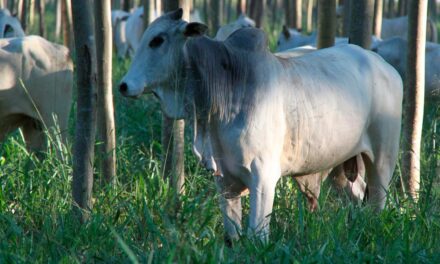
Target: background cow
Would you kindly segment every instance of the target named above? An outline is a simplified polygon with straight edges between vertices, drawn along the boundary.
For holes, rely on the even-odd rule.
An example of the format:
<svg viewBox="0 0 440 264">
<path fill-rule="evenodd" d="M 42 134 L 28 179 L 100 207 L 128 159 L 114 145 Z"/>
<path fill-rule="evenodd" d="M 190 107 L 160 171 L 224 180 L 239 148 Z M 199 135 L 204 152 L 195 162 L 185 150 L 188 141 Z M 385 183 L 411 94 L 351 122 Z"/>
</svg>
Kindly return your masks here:
<svg viewBox="0 0 440 264">
<path fill-rule="evenodd" d="M 436 43 L 427 42 L 426 46 L 425 67 L 425 96 L 431 100 L 440 98 L 440 45 Z M 396 69 L 404 80 L 406 79 L 407 57 L 406 58 L 407 48 L 407 40 L 400 37 L 396 37 L 380 42 L 373 50 L 381 56 Z"/>
<path fill-rule="evenodd" d="M 0 38 L 21 37 L 25 36 L 25 34 L 19 21 L 16 17 L 11 15 L 10 11 L 7 9 L 0 9 Z"/>
<path fill-rule="evenodd" d="M 44 130 L 49 129 L 52 133 L 55 125 L 55 116 L 60 129 L 62 138 L 65 139 L 67 131 L 68 119 L 72 98 L 73 65 L 69 55 L 69 51 L 66 47 L 52 43 L 38 36 L 27 36 L 29 37 L 4 39 L 0 40 L 0 73 L 2 77 L 0 81 L 0 141 L 3 141 L 8 133 L 20 127 L 22 127 L 27 146 L 31 150 L 37 151 L 44 150 L 45 146 Z M 52 136 L 57 135 L 53 132 Z"/>
</svg>

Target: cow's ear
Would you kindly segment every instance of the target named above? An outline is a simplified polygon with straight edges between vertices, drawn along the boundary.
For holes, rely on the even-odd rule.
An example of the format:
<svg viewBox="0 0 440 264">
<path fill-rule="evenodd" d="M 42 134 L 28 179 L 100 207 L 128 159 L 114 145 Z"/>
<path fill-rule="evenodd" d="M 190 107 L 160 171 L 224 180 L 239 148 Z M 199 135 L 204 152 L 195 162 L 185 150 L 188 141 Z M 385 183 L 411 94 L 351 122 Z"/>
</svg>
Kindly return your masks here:
<svg viewBox="0 0 440 264">
<path fill-rule="evenodd" d="M 282 34 L 286 37 L 284 38 L 289 39 L 291 36 L 290 32 L 286 25 L 283 25 Z"/>
<path fill-rule="evenodd" d="M 196 22 L 191 22 L 186 25 L 184 30 L 183 32 L 184 36 L 189 37 L 201 36 L 201 35 L 205 34 L 208 28 L 205 24 L 200 23 Z"/>
<path fill-rule="evenodd" d="M 120 18 L 121 21 L 126 21 L 129 17 L 129 15 L 126 15 Z"/>
<path fill-rule="evenodd" d="M 180 8 L 174 11 L 169 12 L 166 14 L 170 19 L 174 20 L 178 20 L 182 19 L 183 14 L 183 10 L 184 9 Z"/>
<path fill-rule="evenodd" d="M 13 17 L 17 17 L 17 13 L 13 13 L 12 16 Z"/>
</svg>

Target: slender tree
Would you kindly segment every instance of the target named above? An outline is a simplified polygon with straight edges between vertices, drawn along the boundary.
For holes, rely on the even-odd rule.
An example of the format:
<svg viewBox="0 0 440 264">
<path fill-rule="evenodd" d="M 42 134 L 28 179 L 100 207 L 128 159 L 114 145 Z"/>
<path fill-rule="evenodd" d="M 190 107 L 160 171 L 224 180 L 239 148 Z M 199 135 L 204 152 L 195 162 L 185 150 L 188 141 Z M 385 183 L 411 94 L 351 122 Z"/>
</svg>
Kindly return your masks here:
<svg viewBox="0 0 440 264">
<path fill-rule="evenodd" d="M 336 27 L 336 0 L 318 0 L 318 49 L 326 48 L 334 45 L 335 41 Z"/>
<path fill-rule="evenodd" d="M 374 35 L 379 38 L 381 37 L 382 22 L 383 14 L 383 0 L 375 0 L 374 11 L 373 31 L 373 35 Z"/>
<path fill-rule="evenodd" d="M 247 0 L 238 0 L 237 3 L 237 16 L 239 16 L 241 14 L 246 14 Z"/>
<path fill-rule="evenodd" d="M 263 23 L 265 4 L 265 0 L 251 0 L 250 11 L 250 17 L 255 21 L 256 27 L 262 27 Z"/>
<path fill-rule="evenodd" d="M 21 8 L 20 19 L 21 25 L 23 29 L 24 32 L 27 32 L 28 18 L 28 12 L 29 4 L 29 0 L 22 0 L 21 3 Z"/>
<path fill-rule="evenodd" d="M 46 34 L 45 17 L 45 0 L 39 0 L 37 1 L 37 5 L 39 16 L 39 32 L 42 37 L 46 38 Z"/>
<path fill-rule="evenodd" d="M 437 20 L 437 1 L 435 0 L 429 0 L 429 7 L 430 13 L 430 17 L 435 23 Z"/>
<path fill-rule="evenodd" d="M 315 0 L 307 0 L 307 23 L 306 21 L 307 32 L 312 32 L 313 30 L 313 9 Z"/>
<path fill-rule="evenodd" d="M 59 0 L 57 1 L 56 2 L 56 12 L 55 17 L 56 15 L 55 22 L 55 38 L 58 40 L 60 38 L 62 23 L 62 18 L 61 18 L 63 14 L 62 13 L 62 7 L 61 7 L 63 0 Z"/>
<path fill-rule="evenodd" d="M 184 173 L 184 127 L 185 125 L 184 120 L 173 120 L 162 114 L 162 145 L 164 152 L 164 158 L 163 162 L 164 170 L 164 176 L 170 179 L 177 192 L 183 192 L 183 187 L 185 174 Z M 164 11 L 167 12 L 175 10 L 180 7 L 185 11 L 183 17 L 184 20 L 189 21 L 189 8 L 186 7 L 189 5 L 189 0 L 166 0 L 164 3 Z"/>
<path fill-rule="evenodd" d="M 112 84 L 112 39 L 111 10 L 110 1 L 106 0 L 94 0 L 95 28 L 96 59 L 97 71 L 97 80 L 98 104 L 98 138 L 103 143 L 99 145 L 100 158 L 100 166 L 104 179 L 108 182 L 112 182 L 116 174 L 116 151 L 114 109 L 113 103 Z"/>
<path fill-rule="evenodd" d="M 130 10 L 132 6 L 132 0 L 123 0 L 122 9 L 127 12 L 130 12 Z"/>
<path fill-rule="evenodd" d="M 73 180 L 72 185 L 74 206 L 73 208 L 83 222 L 88 218 L 88 212 L 92 207 L 93 166 L 94 160 L 94 144 L 96 121 L 96 94 L 93 81 L 92 58 L 94 53 L 92 40 L 93 32 L 93 27 L 91 21 L 91 11 L 87 0 L 75 0 L 72 5 L 74 40 L 75 39 L 77 80 L 77 116 L 76 120 L 73 159 Z"/>
<path fill-rule="evenodd" d="M 374 0 L 356 0 L 351 2 L 351 17 L 350 21 L 349 42 L 360 46 L 366 49 L 369 49 L 371 44 L 372 22 L 374 7 Z"/>
<path fill-rule="evenodd" d="M 395 1 L 393 0 L 388 0 L 388 15 L 386 15 L 390 18 L 393 18 L 395 15 Z"/>
<path fill-rule="evenodd" d="M 404 113 L 403 136 L 403 142 L 402 171 L 405 183 L 406 191 L 415 202 L 418 198 L 420 185 L 420 166 L 421 142 L 423 119 L 425 75 L 425 57 L 426 35 L 427 7 L 428 0 L 410 0 L 409 17 L 408 38 L 407 59 L 406 84 L 404 91 Z"/>
<path fill-rule="evenodd" d="M 351 15 L 351 0 L 347 0 L 344 2 L 343 15 L 342 36 L 347 37 L 349 36 L 350 25 Z"/>
<path fill-rule="evenodd" d="M 209 1 L 211 9 L 208 6 L 208 11 L 209 27 L 213 36 L 216 33 L 222 24 L 223 12 L 222 3 L 223 5 L 223 0 L 211 0 Z"/>
<path fill-rule="evenodd" d="M 293 16 L 293 28 L 295 28 L 301 31 L 302 29 L 302 0 L 295 0 L 293 3 L 293 10 L 292 8 Z"/>
</svg>

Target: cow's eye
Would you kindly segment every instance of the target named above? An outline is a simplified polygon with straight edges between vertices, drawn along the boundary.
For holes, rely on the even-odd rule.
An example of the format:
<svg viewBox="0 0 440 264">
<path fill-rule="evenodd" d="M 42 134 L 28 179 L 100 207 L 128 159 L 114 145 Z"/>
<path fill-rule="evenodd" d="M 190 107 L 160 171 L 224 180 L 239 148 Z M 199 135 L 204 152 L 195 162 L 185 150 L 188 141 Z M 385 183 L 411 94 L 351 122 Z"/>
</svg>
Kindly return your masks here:
<svg viewBox="0 0 440 264">
<path fill-rule="evenodd" d="M 164 42 L 164 38 L 160 36 L 158 36 L 154 37 L 151 41 L 150 40 L 149 47 L 154 48 L 158 47 Z"/>
</svg>

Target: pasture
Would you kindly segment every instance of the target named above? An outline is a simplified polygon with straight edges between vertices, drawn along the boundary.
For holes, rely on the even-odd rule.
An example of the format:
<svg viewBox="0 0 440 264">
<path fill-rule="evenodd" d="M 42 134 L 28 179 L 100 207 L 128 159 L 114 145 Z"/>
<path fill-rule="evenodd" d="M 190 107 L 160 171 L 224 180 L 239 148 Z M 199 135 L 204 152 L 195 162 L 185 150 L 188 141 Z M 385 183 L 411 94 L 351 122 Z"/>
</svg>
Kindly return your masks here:
<svg viewBox="0 0 440 264">
<path fill-rule="evenodd" d="M 440 117 L 439 104 L 425 105 L 422 153 L 422 177 L 420 199 L 416 205 L 402 196 L 400 158 L 394 174 L 385 209 L 376 215 L 368 206 L 354 205 L 344 193 L 337 193 L 328 183 L 324 183 L 319 202 L 319 211 L 308 212 L 305 199 L 291 178 L 285 177 L 278 183 L 272 217 L 270 239 L 267 244 L 261 244 L 245 236 L 241 237 L 232 248 L 226 247 L 223 239 L 224 229 L 213 176 L 201 167 L 192 153 L 190 144 L 186 144 L 185 155 L 185 192 L 178 198 L 168 183 L 161 176 L 161 112 L 159 104 L 153 96 L 145 95 L 137 100 L 123 98 L 118 91 L 118 84 L 130 65 L 130 59 L 121 60 L 113 56 L 113 86 L 115 109 L 117 149 L 117 176 L 114 185 L 106 185 L 100 171 L 95 171 L 93 193 L 94 207 L 89 221 L 83 225 L 75 221 L 71 211 L 72 154 L 70 150 L 73 137 L 75 108 L 71 112 L 69 143 L 60 160 L 56 155 L 59 139 L 54 138 L 44 161 L 27 152 L 22 133 L 18 131 L 0 143 L 0 263 L 229 263 L 440 263 L 440 183 L 437 163 L 440 158 L 439 133 L 434 121 Z M 265 25 L 273 51 L 282 24 L 279 20 L 276 25 Z M 249 198 L 244 197 L 244 228 L 248 224 Z M 192 142 L 191 128 L 187 128 L 186 142 Z M 53 13 L 46 12 L 48 26 L 54 19 Z M 438 147 L 433 149 L 433 139 Z"/>
</svg>

